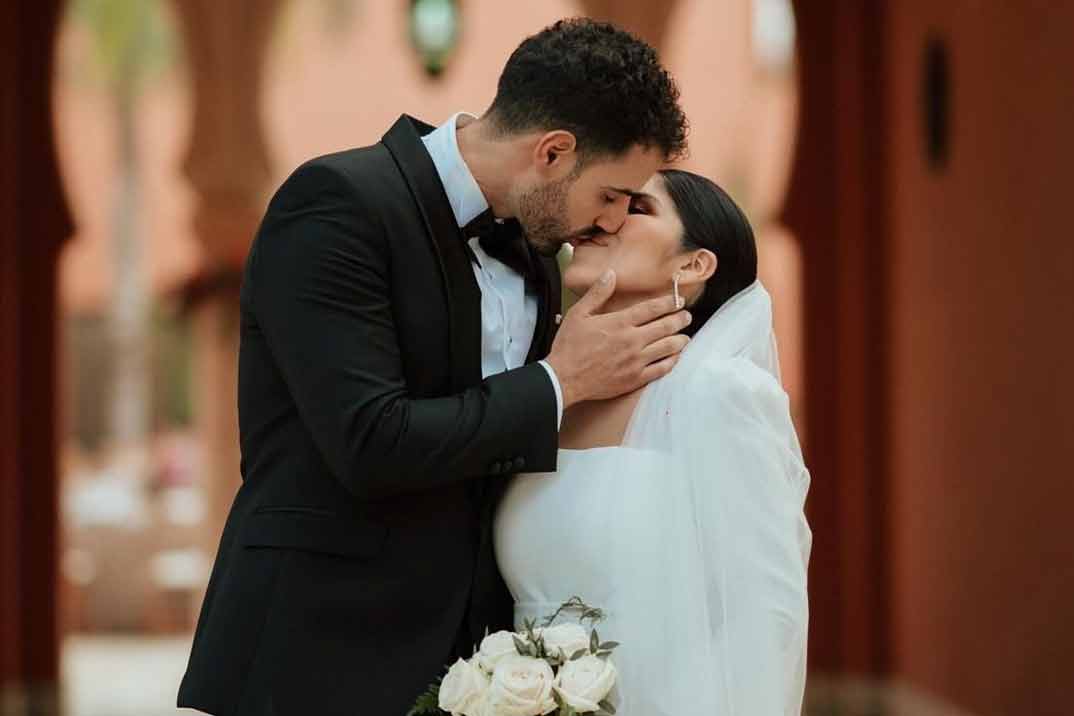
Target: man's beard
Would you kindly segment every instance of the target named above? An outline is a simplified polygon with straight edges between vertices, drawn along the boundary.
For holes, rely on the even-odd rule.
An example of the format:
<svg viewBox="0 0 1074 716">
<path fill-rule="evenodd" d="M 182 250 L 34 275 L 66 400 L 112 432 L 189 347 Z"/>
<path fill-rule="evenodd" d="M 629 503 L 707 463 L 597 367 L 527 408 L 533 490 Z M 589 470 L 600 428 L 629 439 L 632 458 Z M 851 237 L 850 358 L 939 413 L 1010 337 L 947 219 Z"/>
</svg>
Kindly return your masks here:
<svg viewBox="0 0 1074 716">
<path fill-rule="evenodd" d="M 582 231 L 572 232 L 567 222 L 567 193 L 578 176 L 573 173 L 571 175 L 531 190 L 520 197 L 518 219 L 527 239 L 540 255 L 555 256 L 563 245 L 576 234 L 585 235 L 594 233 L 592 226 Z"/>
</svg>

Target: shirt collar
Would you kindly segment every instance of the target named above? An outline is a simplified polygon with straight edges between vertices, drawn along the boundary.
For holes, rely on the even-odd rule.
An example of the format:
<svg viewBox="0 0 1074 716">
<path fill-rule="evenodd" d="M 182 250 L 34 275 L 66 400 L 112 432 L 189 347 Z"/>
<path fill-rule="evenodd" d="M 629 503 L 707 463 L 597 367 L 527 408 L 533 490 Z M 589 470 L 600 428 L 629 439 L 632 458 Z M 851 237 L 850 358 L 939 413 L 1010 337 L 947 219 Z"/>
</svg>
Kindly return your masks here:
<svg viewBox="0 0 1074 716">
<path fill-rule="evenodd" d="M 445 191 L 457 223 L 460 228 L 466 225 L 489 208 L 489 204 L 465 162 L 459 149 L 456 135 L 459 116 L 473 117 L 465 113 L 456 113 L 443 124 L 422 137 Z"/>
</svg>

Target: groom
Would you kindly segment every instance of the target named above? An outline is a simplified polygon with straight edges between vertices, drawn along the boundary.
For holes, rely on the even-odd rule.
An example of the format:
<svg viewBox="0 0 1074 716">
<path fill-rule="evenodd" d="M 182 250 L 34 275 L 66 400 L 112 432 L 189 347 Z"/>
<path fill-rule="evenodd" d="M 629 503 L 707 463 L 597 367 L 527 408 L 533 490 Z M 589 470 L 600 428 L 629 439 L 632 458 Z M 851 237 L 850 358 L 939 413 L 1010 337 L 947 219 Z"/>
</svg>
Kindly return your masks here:
<svg viewBox="0 0 1074 716">
<path fill-rule="evenodd" d="M 564 243 L 620 229 L 635 193 L 662 163 L 684 150 L 686 128 L 676 89 L 650 47 L 607 24 L 574 19 L 557 23 L 523 42 L 504 67 L 494 102 L 483 118 L 458 114 L 436 129 L 404 115 L 376 145 L 314 159 L 297 169 L 274 196 L 249 254 L 241 294 L 239 405 L 243 479 L 224 530 L 177 704 L 220 716 L 403 715 L 418 694 L 490 629 L 510 627 L 513 605 L 496 568 L 491 541 L 491 514 L 506 475 L 522 471 L 555 470 L 559 426 L 564 409 L 578 402 L 624 394 L 668 372 L 685 342 L 678 334 L 687 322 L 669 297 L 616 314 L 598 310 L 614 290 L 614 273 L 580 301 L 558 328 L 559 280 L 554 254 Z"/>
</svg>

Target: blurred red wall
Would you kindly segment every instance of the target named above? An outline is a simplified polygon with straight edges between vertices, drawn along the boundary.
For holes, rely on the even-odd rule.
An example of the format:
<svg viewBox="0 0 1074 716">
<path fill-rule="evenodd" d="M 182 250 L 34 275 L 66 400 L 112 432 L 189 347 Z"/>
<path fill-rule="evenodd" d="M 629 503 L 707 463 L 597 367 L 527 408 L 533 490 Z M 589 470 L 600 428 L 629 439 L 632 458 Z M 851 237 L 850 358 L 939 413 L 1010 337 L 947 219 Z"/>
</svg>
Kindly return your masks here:
<svg viewBox="0 0 1074 716">
<path fill-rule="evenodd" d="M 892 623 L 895 671 L 981 714 L 1074 714 L 1074 540 L 1071 536 L 1074 474 L 1068 450 L 1074 442 L 1074 254 L 1069 173 L 1074 157 L 1074 2 L 1005 2 L 904 0 L 888 4 L 888 108 L 892 150 L 889 170 L 891 375 Z M 946 165 L 932 170 L 925 156 L 923 73 L 926 42 L 933 36 L 946 46 L 949 60 L 950 155 Z"/>
</svg>

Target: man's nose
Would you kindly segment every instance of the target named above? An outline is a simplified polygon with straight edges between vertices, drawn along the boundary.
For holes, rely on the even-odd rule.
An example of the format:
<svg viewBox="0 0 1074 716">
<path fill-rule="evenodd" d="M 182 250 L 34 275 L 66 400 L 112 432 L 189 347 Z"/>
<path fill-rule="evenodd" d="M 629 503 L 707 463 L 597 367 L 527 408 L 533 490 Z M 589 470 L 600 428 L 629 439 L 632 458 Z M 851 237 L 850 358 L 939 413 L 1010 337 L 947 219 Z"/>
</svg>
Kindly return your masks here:
<svg viewBox="0 0 1074 716">
<path fill-rule="evenodd" d="M 625 222 L 627 214 L 626 208 L 620 209 L 617 207 L 604 212 L 595 223 L 604 232 L 610 234 L 618 233 Z"/>
</svg>

